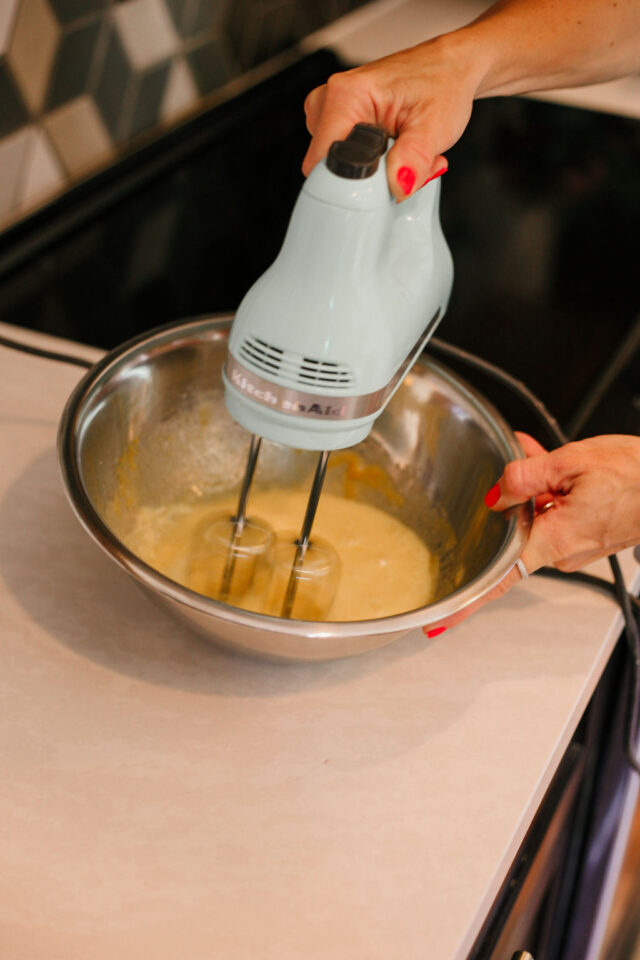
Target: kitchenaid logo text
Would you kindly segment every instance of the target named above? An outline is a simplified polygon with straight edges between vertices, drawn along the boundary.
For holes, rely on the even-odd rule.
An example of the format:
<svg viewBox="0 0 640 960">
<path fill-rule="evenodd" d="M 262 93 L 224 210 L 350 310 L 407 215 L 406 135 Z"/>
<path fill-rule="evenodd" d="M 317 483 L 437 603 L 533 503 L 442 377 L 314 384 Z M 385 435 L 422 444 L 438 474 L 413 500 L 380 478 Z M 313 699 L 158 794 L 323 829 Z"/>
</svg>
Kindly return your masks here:
<svg viewBox="0 0 640 960">
<path fill-rule="evenodd" d="M 339 418 L 345 416 L 347 412 L 346 404 L 339 406 L 326 402 L 324 398 L 320 398 L 303 402 L 296 395 L 294 400 L 278 392 L 278 388 L 263 387 L 257 385 L 235 366 L 230 372 L 232 381 L 237 388 L 250 397 L 262 403 L 279 409 L 287 413 L 308 415 L 313 416 Z M 285 391 L 290 394 L 295 391 Z"/>
<path fill-rule="evenodd" d="M 234 368 L 231 374 L 232 380 L 241 391 L 262 402 L 277 406 L 278 404 L 278 396 L 268 388 L 262 389 L 258 387 L 238 370 Z"/>
</svg>

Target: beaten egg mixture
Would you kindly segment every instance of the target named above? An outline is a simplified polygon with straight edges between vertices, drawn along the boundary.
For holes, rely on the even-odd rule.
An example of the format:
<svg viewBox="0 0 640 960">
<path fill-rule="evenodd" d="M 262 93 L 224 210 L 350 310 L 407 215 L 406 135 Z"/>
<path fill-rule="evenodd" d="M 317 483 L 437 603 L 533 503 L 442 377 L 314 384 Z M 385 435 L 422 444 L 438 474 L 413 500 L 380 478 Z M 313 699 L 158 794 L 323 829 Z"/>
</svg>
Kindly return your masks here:
<svg viewBox="0 0 640 960">
<path fill-rule="evenodd" d="M 437 575 L 437 562 L 423 541 L 404 523 L 382 510 L 368 504 L 323 492 L 311 536 L 321 538 L 333 546 L 339 558 L 339 576 L 334 600 L 322 619 L 334 621 L 350 621 L 380 618 L 409 611 L 427 604 L 433 598 Z M 134 528 L 127 537 L 127 546 L 150 566 L 182 585 L 202 593 L 202 532 L 207 528 L 207 518 L 231 517 L 236 507 L 237 494 L 231 493 L 205 502 L 177 504 L 161 508 L 141 507 Z M 266 522 L 276 534 L 300 529 L 308 498 L 308 491 L 277 488 L 252 491 L 248 519 L 254 517 Z M 255 583 L 233 604 L 257 612 L 268 612 L 261 577 L 255 577 Z M 314 615 L 294 610 L 293 617 L 315 619 Z"/>
</svg>

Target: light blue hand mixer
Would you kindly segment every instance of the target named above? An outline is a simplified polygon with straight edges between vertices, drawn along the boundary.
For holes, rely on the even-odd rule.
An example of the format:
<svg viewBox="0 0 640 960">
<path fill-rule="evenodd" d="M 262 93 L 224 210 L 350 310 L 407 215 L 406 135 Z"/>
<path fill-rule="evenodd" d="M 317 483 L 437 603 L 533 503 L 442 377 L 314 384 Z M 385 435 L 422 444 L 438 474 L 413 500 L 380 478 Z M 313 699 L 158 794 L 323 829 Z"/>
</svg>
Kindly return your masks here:
<svg viewBox="0 0 640 960">
<path fill-rule="evenodd" d="M 232 325 L 224 374 L 225 402 L 231 416 L 253 434 L 234 522 L 234 539 L 241 537 L 261 439 L 320 453 L 292 569 L 298 569 L 307 550 L 330 452 L 362 442 L 425 346 L 447 308 L 453 277 L 452 258 L 442 231 L 439 216 L 440 179 L 430 182 L 402 204 L 397 204 L 388 189 L 386 170 L 387 134 L 369 124 L 357 124 L 345 140 L 333 143 L 327 157 L 310 174 L 297 199 L 280 254 L 243 298 Z M 297 583 L 292 572 L 281 615 L 290 617 Z M 224 576 L 229 583 L 234 568 L 231 549 Z"/>
</svg>

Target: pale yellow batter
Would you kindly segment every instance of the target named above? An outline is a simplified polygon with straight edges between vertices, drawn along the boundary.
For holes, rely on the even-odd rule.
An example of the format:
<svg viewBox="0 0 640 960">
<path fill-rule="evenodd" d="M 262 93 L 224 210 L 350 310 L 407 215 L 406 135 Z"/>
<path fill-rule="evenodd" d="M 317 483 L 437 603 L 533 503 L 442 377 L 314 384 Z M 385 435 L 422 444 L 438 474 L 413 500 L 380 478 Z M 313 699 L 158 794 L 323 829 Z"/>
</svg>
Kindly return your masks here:
<svg viewBox="0 0 640 960">
<path fill-rule="evenodd" d="M 423 541 L 402 522 L 381 510 L 354 500 L 323 493 L 312 533 L 332 545 L 339 556 L 338 586 L 332 606 L 323 612 L 323 619 L 341 621 L 378 618 L 408 611 L 424 605 L 432 599 L 437 572 L 436 563 Z M 201 592 L 213 592 L 202 587 L 207 525 L 212 519 L 234 513 L 237 494 L 230 494 L 205 503 L 176 505 L 164 508 L 144 508 L 140 510 L 134 530 L 127 539 L 128 547 L 151 566 L 177 582 Z M 269 489 L 252 491 L 249 515 L 267 522 L 276 534 L 300 529 L 309 491 Z M 244 608 L 265 612 L 265 586 L 270 571 L 263 571 L 244 595 L 231 601 Z M 319 614 L 310 608 L 294 610 L 294 616 L 314 620 Z"/>
</svg>

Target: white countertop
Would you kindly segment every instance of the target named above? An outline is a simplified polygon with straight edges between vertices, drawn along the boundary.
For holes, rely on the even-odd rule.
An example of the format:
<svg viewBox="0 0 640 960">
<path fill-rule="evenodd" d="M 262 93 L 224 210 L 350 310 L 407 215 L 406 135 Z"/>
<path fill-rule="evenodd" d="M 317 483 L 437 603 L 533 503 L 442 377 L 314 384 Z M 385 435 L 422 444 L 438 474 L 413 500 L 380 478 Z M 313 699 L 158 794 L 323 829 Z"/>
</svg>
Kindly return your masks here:
<svg viewBox="0 0 640 960">
<path fill-rule="evenodd" d="M 80 370 L 0 349 L 0 616 L 2 696 L 0 810 L 0 955 L 11 960 L 176 960 L 464 960 L 607 661 L 621 624 L 614 602 L 594 590 L 534 577 L 456 629 L 429 641 L 419 632 L 373 654 L 328 664 L 276 665 L 231 656 L 193 635 L 154 605 L 87 537 L 65 501 L 54 450 L 58 418 Z M 638 578 L 638 568 L 627 554 L 624 566 Z"/>
</svg>

